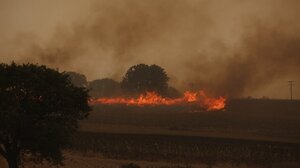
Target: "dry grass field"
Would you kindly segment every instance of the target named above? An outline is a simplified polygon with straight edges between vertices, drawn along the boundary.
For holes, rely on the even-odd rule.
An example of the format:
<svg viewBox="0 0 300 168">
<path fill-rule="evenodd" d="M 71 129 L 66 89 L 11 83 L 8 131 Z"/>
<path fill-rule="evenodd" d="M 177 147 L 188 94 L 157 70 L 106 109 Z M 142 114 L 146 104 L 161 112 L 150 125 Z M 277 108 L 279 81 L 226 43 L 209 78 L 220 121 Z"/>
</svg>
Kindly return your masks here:
<svg viewBox="0 0 300 168">
<path fill-rule="evenodd" d="M 176 163 L 161 161 L 151 161 L 131 160 L 111 159 L 103 157 L 101 154 L 92 152 L 85 153 L 85 154 L 77 152 L 71 151 L 65 151 L 65 156 L 66 158 L 64 166 L 51 166 L 46 163 L 42 165 L 35 165 L 31 163 L 26 163 L 23 168 L 120 168 L 124 165 L 128 165 L 132 163 L 139 166 L 143 168 L 208 168 L 209 166 L 204 163 Z M 217 168 L 268 168 L 269 166 L 258 165 L 252 164 L 244 164 L 234 165 L 229 163 L 223 164 L 225 163 L 215 164 L 210 167 Z M 292 162 L 284 162 L 282 163 L 276 163 L 272 165 L 272 168 L 298 168 L 300 163 Z M 6 166 L 5 162 L 0 161 L 0 167 L 5 168 Z"/>
<path fill-rule="evenodd" d="M 94 107 L 88 120 L 81 123 L 81 131 L 96 132 L 142 134 L 156 134 L 179 135 L 198 136 L 219 137 L 245 139 L 291 142 L 296 142 L 300 143 L 300 101 L 277 100 L 243 99 L 229 101 L 226 110 L 209 112 L 202 111 L 192 106 L 174 106 L 170 107 L 160 106 L 136 107 L 99 105 Z"/>
<path fill-rule="evenodd" d="M 300 105 L 299 101 L 292 102 L 281 100 L 249 100 L 247 99 L 231 101 L 224 111 L 207 112 L 199 110 L 194 107 L 150 107 L 102 106 L 95 106 L 88 120 L 81 123 L 80 132 L 73 137 L 72 144 L 64 152 L 66 157 L 65 168 L 120 168 L 125 164 L 133 163 L 145 168 L 267 168 L 300 168 Z M 37 166 L 27 163 L 25 167 L 47 168 L 52 167 L 47 164 Z M 5 162 L 0 160 L 0 168 L 5 167 Z"/>
</svg>

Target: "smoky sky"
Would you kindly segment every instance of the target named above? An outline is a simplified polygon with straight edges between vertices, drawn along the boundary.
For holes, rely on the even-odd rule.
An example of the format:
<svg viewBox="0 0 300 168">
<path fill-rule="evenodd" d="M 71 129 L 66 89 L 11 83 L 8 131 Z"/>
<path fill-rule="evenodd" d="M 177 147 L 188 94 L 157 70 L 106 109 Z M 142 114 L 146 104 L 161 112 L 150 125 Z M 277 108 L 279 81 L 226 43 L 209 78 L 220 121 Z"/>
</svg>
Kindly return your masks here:
<svg viewBox="0 0 300 168">
<path fill-rule="evenodd" d="M 170 85 L 174 86 L 181 90 L 192 89 L 206 89 L 212 94 L 231 96 L 265 96 L 283 98 L 288 98 L 288 80 L 300 80 L 300 26 L 299 17 L 300 1 L 296 0 L 179 0 L 89 0 L 85 1 L 77 0 L 56 0 L 50 1 L 28 0 L 0 0 L 0 62 L 32 62 L 47 65 L 54 68 L 58 68 L 62 71 L 76 71 L 84 74 L 91 80 L 107 77 L 120 80 L 129 67 L 137 63 L 156 64 L 165 69 L 170 78 Z"/>
</svg>

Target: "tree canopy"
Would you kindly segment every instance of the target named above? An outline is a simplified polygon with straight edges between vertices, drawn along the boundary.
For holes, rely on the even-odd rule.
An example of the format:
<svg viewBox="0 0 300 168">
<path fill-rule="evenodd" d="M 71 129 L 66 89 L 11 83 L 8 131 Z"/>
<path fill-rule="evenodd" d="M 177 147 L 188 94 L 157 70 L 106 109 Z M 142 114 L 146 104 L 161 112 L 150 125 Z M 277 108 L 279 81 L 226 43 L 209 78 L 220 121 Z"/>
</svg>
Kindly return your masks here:
<svg viewBox="0 0 300 168">
<path fill-rule="evenodd" d="M 182 96 L 184 96 L 179 92 L 181 91 L 179 91 L 174 87 L 170 87 L 172 86 L 168 87 L 167 93 L 167 97 L 174 98 L 178 98 Z"/>
<path fill-rule="evenodd" d="M 81 87 L 75 87 L 71 82 L 68 75 L 46 67 L 33 64 L 26 64 L 18 65 L 14 63 L 10 64 L 0 64 L 0 149 L 0 153 L 7 161 L 10 168 L 17 168 L 22 162 L 22 156 L 28 154 L 37 162 L 46 160 L 54 164 L 60 164 L 63 160 L 61 149 L 67 145 L 72 134 L 78 126 L 78 121 L 86 118 L 90 109 L 88 102 L 88 91 Z"/>
<path fill-rule="evenodd" d="M 92 81 L 88 84 L 88 87 L 90 91 L 90 95 L 95 98 L 104 97 L 111 97 L 118 96 L 121 94 L 121 90 L 120 83 L 112 79 L 106 78 L 102 79 L 100 79 Z"/>
<path fill-rule="evenodd" d="M 67 75 L 69 75 L 70 79 L 73 84 L 74 85 L 78 87 L 86 87 L 87 85 L 87 80 L 85 75 L 77 73 L 78 72 L 66 72 Z"/>
<path fill-rule="evenodd" d="M 155 65 L 138 64 L 133 66 L 128 69 L 121 83 L 121 87 L 127 92 L 131 93 L 136 94 L 144 93 L 148 91 L 154 91 L 162 95 L 165 95 L 167 91 L 168 87 L 168 83 L 167 83 L 169 79 L 164 69 L 159 66 Z"/>
</svg>

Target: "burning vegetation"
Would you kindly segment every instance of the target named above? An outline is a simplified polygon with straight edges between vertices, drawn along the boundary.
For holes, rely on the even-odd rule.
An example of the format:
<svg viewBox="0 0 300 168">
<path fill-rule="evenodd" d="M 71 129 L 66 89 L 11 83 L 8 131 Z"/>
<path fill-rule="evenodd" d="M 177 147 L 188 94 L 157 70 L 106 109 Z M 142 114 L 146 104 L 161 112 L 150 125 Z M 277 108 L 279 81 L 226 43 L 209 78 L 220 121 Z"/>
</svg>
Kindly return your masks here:
<svg viewBox="0 0 300 168">
<path fill-rule="evenodd" d="M 111 79 L 105 79 L 93 81 L 88 83 L 88 88 L 90 89 L 92 98 L 90 100 L 90 104 L 95 105 L 95 104 L 112 105 L 141 106 L 139 107 L 148 106 L 181 106 L 192 105 L 208 111 L 220 110 L 224 109 L 226 100 L 224 97 L 220 96 L 216 98 L 208 96 L 203 90 L 197 91 L 186 91 L 182 94 L 174 88 L 169 86 L 168 83 L 169 78 L 164 69 L 157 65 L 138 64 L 131 67 L 128 70 L 120 83 Z M 74 73 L 69 73 L 71 81 L 77 78 L 79 79 L 73 82 L 80 86 L 85 86 L 82 75 L 74 76 Z"/>
<path fill-rule="evenodd" d="M 165 98 L 155 92 L 147 92 L 144 94 L 139 95 L 139 97 L 135 98 L 118 97 L 110 98 L 105 98 L 91 99 L 90 102 L 92 104 L 106 104 L 110 105 L 117 104 L 122 104 L 136 106 L 143 106 L 148 105 L 152 106 L 161 105 L 170 106 L 175 105 L 179 105 L 196 104 L 203 108 L 204 108 L 208 111 L 221 110 L 225 108 L 225 104 L 226 100 L 225 98 L 220 96 L 221 97 L 216 98 L 210 97 L 207 96 L 204 91 L 200 91 L 196 92 L 186 91 L 185 93 L 184 91 L 184 96 L 179 98 Z"/>
</svg>

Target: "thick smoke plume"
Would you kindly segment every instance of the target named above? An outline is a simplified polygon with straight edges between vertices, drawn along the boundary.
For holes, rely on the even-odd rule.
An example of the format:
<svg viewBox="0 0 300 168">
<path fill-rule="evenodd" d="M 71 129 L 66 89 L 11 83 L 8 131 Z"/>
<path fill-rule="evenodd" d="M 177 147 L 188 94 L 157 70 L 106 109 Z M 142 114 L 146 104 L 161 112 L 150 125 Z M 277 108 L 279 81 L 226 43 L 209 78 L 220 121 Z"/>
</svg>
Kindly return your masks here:
<svg viewBox="0 0 300 168">
<path fill-rule="evenodd" d="M 161 0 L 157 1 L 121 0 L 58 1 L 44 2 L 34 0 L 22 1 L 15 0 L 9 1 L 3 0 L 0 15 L 0 29 L 1 45 L 0 54 L 1 62 L 15 61 L 20 62 L 36 62 L 63 70 L 80 72 L 86 75 L 91 80 L 98 78 L 110 77 L 119 80 L 130 66 L 138 63 L 157 64 L 165 68 L 171 79 L 170 84 L 182 90 L 203 88 L 214 94 L 220 94 L 229 96 L 268 95 L 283 98 L 287 97 L 287 79 L 299 80 L 300 60 L 300 28 L 299 15 L 300 2 L 296 0 L 256 0 L 252 1 L 240 0 L 221 1 L 217 0 Z"/>
</svg>

